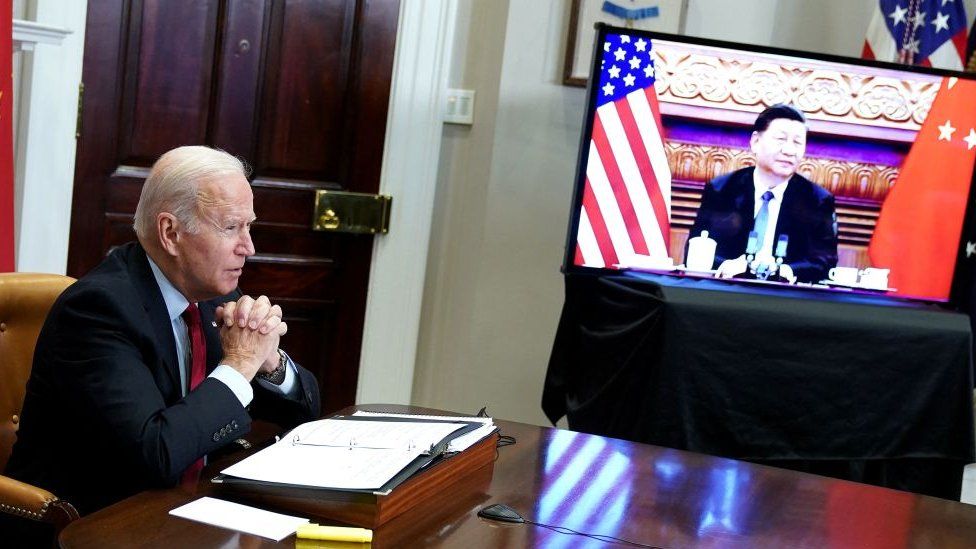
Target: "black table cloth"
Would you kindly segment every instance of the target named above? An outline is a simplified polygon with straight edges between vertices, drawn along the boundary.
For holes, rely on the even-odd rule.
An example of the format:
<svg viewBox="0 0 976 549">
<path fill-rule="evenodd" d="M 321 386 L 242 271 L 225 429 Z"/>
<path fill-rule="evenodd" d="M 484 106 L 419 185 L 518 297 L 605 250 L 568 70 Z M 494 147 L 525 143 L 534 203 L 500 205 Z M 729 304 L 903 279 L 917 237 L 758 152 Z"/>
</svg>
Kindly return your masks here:
<svg viewBox="0 0 976 549">
<path fill-rule="evenodd" d="M 715 455 L 774 464 L 950 498 L 958 498 L 963 464 L 975 461 L 972 397 L 971 335 L 968 317 L 933 306 L 868 296 L 733 284 L 725 281 L 642 274 L 603 276 L 569 274 L 566 278 L 566 300 L 549 364 L 542 407 L 553 423 L 566 414 L 571 429 Z"/>
</svg>

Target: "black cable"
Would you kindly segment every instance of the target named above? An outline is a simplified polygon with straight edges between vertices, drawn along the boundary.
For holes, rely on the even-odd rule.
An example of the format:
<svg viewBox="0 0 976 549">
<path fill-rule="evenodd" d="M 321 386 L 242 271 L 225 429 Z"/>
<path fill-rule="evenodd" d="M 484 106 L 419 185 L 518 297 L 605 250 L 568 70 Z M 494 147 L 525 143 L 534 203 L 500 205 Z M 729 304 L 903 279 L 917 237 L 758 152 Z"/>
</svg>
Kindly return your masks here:
<svg viewBox="0 0 976 549">
<path fill-rule="evenodd" d="M 516 444 L 516 439 L 512 436 L 505 435 L 499 430 L 498 440 L 496 444 L 496 448 L 500 448 L 506 446 Z M 478 411 L 475 417 L 484 418 L 490 417 L 487 411 L 487 404 Z M 496 461 L 498 457 L 497 450 L 496 452 Z"/>
<path fill-rule="evenodd" d="M 583 533 L 566 527 L 549 525 L 532 521 L 527 519 L 523 519 L 525 523 L 534 525 L 549 529 L 561 534 L 574 535 L 578 535 L 595 539 L 599 541 L 611 543 L 617 542 L 631 546 L 653 549 L 665 549 L 659 546 L 645 544 L 607 535 Z"/>
</svg>

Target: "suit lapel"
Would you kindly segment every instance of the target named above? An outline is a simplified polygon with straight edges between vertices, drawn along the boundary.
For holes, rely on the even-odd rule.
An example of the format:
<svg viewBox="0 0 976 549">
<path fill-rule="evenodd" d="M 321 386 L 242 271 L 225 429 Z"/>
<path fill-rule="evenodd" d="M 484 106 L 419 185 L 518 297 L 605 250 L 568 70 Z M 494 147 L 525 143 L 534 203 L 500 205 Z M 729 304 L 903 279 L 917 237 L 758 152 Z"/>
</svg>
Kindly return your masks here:
<svg viewBox="0 0 976 549">
<path fill-rule="evenodd" d="M 786 234 L 792 237 L 793 231 L 793 224 L 800 222 L 799 212 L 795 211 L 799 200 L 800 188 L 802 183 L 795 174 L 792 176 L 783 196 L 775 234 L 777 239 L 782 235 Z"/>
<path fill-rule="evenodd" d="M 736 201 L 735 208 L 743 221 L 741 234 L 744 239 L 748 237 L 748 233 L 753 230 L 753 222 L 755 215 L 755 204 L 753 175 L 754 169 L 753 167 L 742 172 L 736 183 L 736 191 L 734 194 Z"/>
<path fill-rule="evenodd" d="M 161 357 L 166 372 L 175 388 L 181 388 L 178 358 L 176 354 L 176 344 L 171 321 L 160 291 L 148 262 L 146 254 L 140 245 L 135 244 L 131 251 L 133 261 L 129 261 L 130 277 L 142 299 L 144 307 L 150 320 L 153 334 L 157 343 L 157 354 Z"/>
</svg>

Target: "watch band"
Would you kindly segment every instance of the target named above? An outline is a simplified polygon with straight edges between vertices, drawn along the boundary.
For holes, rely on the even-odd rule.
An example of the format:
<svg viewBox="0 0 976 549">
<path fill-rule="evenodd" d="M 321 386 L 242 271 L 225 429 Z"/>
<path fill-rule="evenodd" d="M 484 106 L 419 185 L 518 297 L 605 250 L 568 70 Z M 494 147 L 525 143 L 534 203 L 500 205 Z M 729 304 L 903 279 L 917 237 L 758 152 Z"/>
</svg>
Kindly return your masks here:
<svg viewBox="0 0 976 549">
<path fill-rule="evenodd" d="M 269 373 L 258 373 L 257 375 L 261 378 L 275 385 L 281 385 L 285 378 L 285 370 L 288 359 L 284 351 L 279 348 L 277 351 L 279 355 L 279 363 L 276 369 Z"/>
</svg>

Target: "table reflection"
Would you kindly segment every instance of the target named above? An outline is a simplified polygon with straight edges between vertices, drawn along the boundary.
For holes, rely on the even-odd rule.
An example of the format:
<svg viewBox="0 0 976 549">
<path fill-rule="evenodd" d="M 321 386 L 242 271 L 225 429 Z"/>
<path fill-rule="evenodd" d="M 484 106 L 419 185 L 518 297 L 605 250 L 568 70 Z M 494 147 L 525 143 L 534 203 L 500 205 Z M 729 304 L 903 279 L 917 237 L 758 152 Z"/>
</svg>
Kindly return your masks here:
<svg viewBox="0 0 976 549">
<path fill-rule="evenodd" d="M 662 448 L 650 453 L 633 454 L 632 447 L 624 442 L 570 431 L 553 431 L 540 447 L 541 488 L 532 519 L 545 524 L 564 527 L 586 533 L 618 537 L 649 544 L 675 537 L 730 542 L 741 538 L 757 527 L 757 512 L 752 503 L 758 489 L 775 488 L 766 481 L 757 482 L 747 464 L 730 460 L 713 461 L 707 466 L 697 461 L 690 461 L 679 451 Z M 567 547 L 602 546 L 597 540 L 537 530 L 535 545 L 552 549 Z M 655 531 L 635 532 L 626 528 L 627 518 L 637 514 L 655 517 L 660 526 Z"/>
<path fill-rule="evenodd" d="M 744 532 L 741 514 L 749 508 L 746 496 L 750 479 L 749 473 L 743 470 L 738 463 L 729 462 L 725 467 L 710 469 L 707 475 L 707 485 L 697 532 L 700 538 L 706 534 L 727 533 L 738 534 Z"/>
<path fill-rule="evenodd" d="M 580 532 L 617 536 L 631 500 L 635 478 L 629 457 L 603 439 L 568 431 L 556 431 L 542 447 L 544 470 L 541 496 L 537 501 L 534 515 L 537 522 L 569 528 Z M 604 546 L 605 544 L 596 540 L 550 532 L 538 541 L 539 546 L 553 549 L 568 547 Z"/>
</svg>

